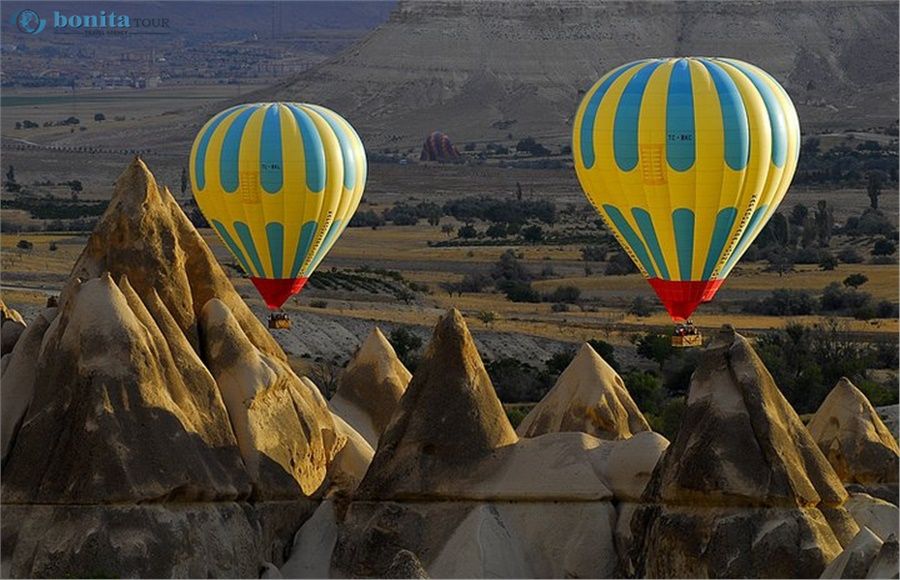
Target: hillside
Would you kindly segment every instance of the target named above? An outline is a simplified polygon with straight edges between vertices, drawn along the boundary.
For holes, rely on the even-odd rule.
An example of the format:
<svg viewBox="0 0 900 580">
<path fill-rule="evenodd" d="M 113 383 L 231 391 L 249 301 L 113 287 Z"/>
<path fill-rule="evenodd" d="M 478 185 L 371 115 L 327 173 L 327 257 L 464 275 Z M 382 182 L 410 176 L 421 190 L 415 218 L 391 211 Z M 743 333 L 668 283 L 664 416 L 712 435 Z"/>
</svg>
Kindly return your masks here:
<svg viewBox="0 0 900 580">
<path fill-rule="evenodd" d="M 661 2 L 654 4 L 623 2 L 594 3 L 570 0 L 559 2 L 412 2 L 399 4 L 388 21 L 354 47 L 307 73 L 256 95 L 260 100 L 301 99 L 328 104 L 355 124 L 369 147 L 417 146 L 433 130 L 445 130 L 457 143 L 472 140 L 504 140 L 510 132 L 517 138 L 529 135 L 560 143 L 567 141 L 573 116 L 582 93 L 606 71 L 623 62 L 651 56 L 714 55 L 741 58 L 761 66 L 782 82 L 793 96 L 805 131 L 879 125 L 897 118 L 898 9 L 896 3 L 818 3 L 813 9 L 805 2 Z"/>
</svg>

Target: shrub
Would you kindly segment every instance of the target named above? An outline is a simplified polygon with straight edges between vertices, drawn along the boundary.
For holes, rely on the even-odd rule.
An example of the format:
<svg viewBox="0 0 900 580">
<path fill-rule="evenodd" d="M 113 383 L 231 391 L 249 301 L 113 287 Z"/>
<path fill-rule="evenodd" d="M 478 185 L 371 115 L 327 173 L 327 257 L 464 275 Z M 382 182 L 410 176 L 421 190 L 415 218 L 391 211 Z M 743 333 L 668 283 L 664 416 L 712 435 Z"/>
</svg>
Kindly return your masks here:
<svg viewBox="0 0 900 580">
<path fill-rule="evenodd" d="M 555 313 L 564 312 L 568 312 L 570 309 L 569 305 L 564 303 L 554 303 L 551 307 L 551 311 Z"/>
<path fill-rule="evenodd" d="M 513 428 L 517 428 L 522 421 L 527 416 L 531 409 L 531 407 L 520 405 L 504 405 L 505 412 Z"/>
<path fill-rule="evenodd" d="M 521 232 L 522 237 L 526 242 L 533 243 L 541 242 L 544 238 L 544 233 L 543 228 L 535 224 L 524 228 Z"/>
<path fill-rule="evenodd" d="M 615 349 L 613 345 L 605 341 L 597 339 L 592 339 L 587 342 L 612 368 L 618 372 L 620 372 L 621 368 L 620 364 L 615 355 Z"/>
<path fill-rule="evenodd" d="M 541 301 L 541 295 L 531 286 L 530 282 L 518 280 L 506 280 L 498 284 L 497 288 L 504 293 L 508 300 L 515 302 L 537 303 Z"/>
<path fill-rule="evenodd" d="M 846 277 L 843 281 L 843 285 L 847 287 L 851 287 L 855 289 L 864 284 L 869 280 L 868 277 L 863 274 L 859 273 L 855 273 Z"/>
<path fill-rule="evenodd" d="M 897 259 L 892 256 L 874 256 L 870 261 L 871 264 L 876 265 L 892 265 L 897 263 Z"/>
<path fill-rule="evenodd" d="M 745 305 L 744 310 L 748 312 L 773 316 L 792 316 L 812 314 L 816 308 L 815 300 L 808 292 L 789 289 L 779 289 L 762 299 Z"/>
<path fill-rule="evenodd" d="M 828 312 L 853 310 L 858 309 L 867 304 L 872 298 L 870 294 L 853 289 L 848 289 L 836 282 L 829 284 L 824 290 L 820 302 L 822 310 Z"/>
<path fill-rule="evenodd" d="M 23 239 L 17 242 L 16 246 L 18 249 L 27 250 L 31 250 L 33 247 L 33 243 Z"/>
<path fill-rule="evenodd" d="M 896 245 L 891 241 L 885 238 L 878 238 L 873 245 L 872 254 L 874 256 L 888 256 L 893 255 L 896 251 Z"/>
<path fill-rule="evenodd" d="M 614 252 L 609 258 L 605 271 L 605 275 L 625 275 L 638 272 L 637 268 L 625 252 Z"/>
<path fill-rule="evenodd" d="M 578 302 L 581 292 L 579 288 L 571 285 L 557 287 L 557 288 L 551 293 L 545 297 L 546 301 L 559 303 L 574 304 Z"/>
<path fill-rule="evenodd" d="M 595 245 L 581 247 L 582 260 L 594 262 L 604 261 L 606 258 L 606 251 L 603 246 Z"/>
<path fill-rule="evenodd" d="M 318 299 L 310 301 L 310 305 L 311 307 L 316 308 L 323 309 L 327 308 L 328 304 L 329 303 L 325 300 Z"/>
<path fill-rule="evenodd" d="M 633 370 L 621 376 L 628 391 L 641 411 L 646 414 L 654 414 L 658 412 L 665 400 L 666 395 L 659 378 L 655 374 L 644 371 L 637 370 Z"/>
<path fill-rule="evenodd" d="M 863 262 L 863 258 L 855 249 L 851 248 L 845 248 L 838 253 L 838 259 L 842 262 L 848 264 L 857 264 Z"/>
<path fill-rule="evenodd" d="M 546 364 L 547 371 L 550 375 L 557 376 L 563 372 L 573 360 L 576 354 L 574 349 L 568 349 L 553 354 L 547 361 Z"/>
<path fill-rule="evenodd" d="M 661 367 L 668 358 L 673 355 L 674 349 L 671 344 L 671 339 L 669 336 L 652 333 L 648 333 L 638 338 L 636 344 L 637 354 L 642 357 L 654 361 Z"/>
<path fill-rule="evenodd" d="M 457 234 L 459 238 L 466 239 L 471 239 L 477 237 L 477 231 L 475 227 L 471 224 L 465 224 L 459 228 Z"/>
<path fill-rule="evenodd" d="M 898 305 L 887 300 L 882 300 L 875 306 L 875 317 L 885 319 L 898 318 L 900 315 L 900 309 Z"/>
<path fill-rule="evenodd" d="M 505 403 L 538 402 L 552 386 L 552 378 L 545 372 L 513 358 L 502 358 L 495 361 L 488 361 L 485 365 L 499 399 Z"/>
<path fill-rule="evenodd" d="M 413 357 L 414 353 L 422 346 L 422 339 L 404 327 L 397 327 L 389 334 L 389 340 L 395 351 L 400 359 L 407 367 L 414 366 L 415 359 Z"/>
<path fill-rule="evenodd" d="M 639 317 L 647 317 L 651 315 L 653 311 L 653 306 L 649 300 L 642 296 L 636 296 L 633 300 L 628 311 L 629 313 Z"/>
<path fill-rule="evenodd" d="M 837 267 L 839 263 L 837 258 L 827 252 L 823 252 L 819 264 L 820 269 L 824 271 L 833 271 Z"/>
<path fill-rule="evenodd" d="M 678 397 L 667 400 L 662 406 L 658 414 L 651 414 L 647 416 L 648 421 L 652 429 L 670 440 L 674 440 L 680 427 L 686 408 L 686 400 L 682 397 Z"/>
</svg>

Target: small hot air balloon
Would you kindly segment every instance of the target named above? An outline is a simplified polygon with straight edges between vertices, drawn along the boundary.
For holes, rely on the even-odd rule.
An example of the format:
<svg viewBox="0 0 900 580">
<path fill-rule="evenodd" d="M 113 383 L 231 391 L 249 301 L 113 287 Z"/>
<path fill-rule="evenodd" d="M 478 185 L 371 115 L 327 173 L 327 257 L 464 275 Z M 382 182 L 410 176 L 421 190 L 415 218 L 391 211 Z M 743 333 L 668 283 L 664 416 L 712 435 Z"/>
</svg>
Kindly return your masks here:
<svg viewBox="0 0 900 580">
<path fill-rule="evenodd" d="M 779 205 L 794 175 L 799 154 L 800 132 L 796 111 L 787 93 L 770 75 L 750 64 L 729 58 L 671 58 L 642 60 L 620 66 L 601 78 L 586 94 L 577 112 L 573 132 L 574 165 L 584 193 L 655 291 L 675 322 L 687 321 L 700 303 L 710 300 Z"/>
<path fill-rule="evenodd" d="M 347 121 L 332 111 L 317 105 L 288 103 L 256 103 L 235 106 L 217 114 L 200 130 L 193 144 L 190 160 L 190 172 L 193 194 L 202 213 L 247 274 L 271 311 L 279 309 L 290 296 L 299 292 L 343 231 L 359 205 L 366 179 L 367 166 L 364 148 L 357 134 Z M 287 320 L 282 314 L 270 318 L 270 326 L 284 326 L 272 322 Z"/>
</svg>

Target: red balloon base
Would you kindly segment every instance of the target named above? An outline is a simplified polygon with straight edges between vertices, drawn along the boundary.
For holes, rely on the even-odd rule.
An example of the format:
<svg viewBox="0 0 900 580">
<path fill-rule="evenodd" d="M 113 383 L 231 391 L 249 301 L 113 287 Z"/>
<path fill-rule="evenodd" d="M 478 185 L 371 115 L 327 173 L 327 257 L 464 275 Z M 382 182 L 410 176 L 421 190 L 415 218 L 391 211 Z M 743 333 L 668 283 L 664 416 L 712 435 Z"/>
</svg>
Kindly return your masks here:
<svg viewBox="0 0 900 580">
<path fill-rule="evenodd" d="M 670 281 L 652 277 L 648 281 L 657 294 L 673 320 L 678 321 L 688 320 L 700 303 L 710 301 L 724 282 L 723 278 L 705 281 Z"/>
<path fill-rule="evenodd" d="M 250 279 L 264 300 L 267 306 L 271 310 L 276 310 L 280 308 L 289 297 L 299 292 L 304 286 L 309 278 L 303 277 L 292 279 L 270 279 L 250 277 Z"/>
</svg>

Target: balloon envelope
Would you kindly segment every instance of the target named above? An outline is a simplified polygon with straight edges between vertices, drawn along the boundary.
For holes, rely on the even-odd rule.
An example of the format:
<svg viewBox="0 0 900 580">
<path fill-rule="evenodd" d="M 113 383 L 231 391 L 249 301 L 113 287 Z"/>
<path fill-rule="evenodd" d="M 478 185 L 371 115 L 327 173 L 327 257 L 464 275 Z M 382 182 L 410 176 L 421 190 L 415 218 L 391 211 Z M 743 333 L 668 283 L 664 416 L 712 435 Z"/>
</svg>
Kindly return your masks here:
<svg viewBox="0 0 900 580">
<path fill-rule="evenodd" d="M 366 180 L 367 166 L 363 146 L 353 127 L 333 111 L 316 105 L 287 103 L 256 103 L 235 106 L 217 114 L 200 130 L 194 142 L 190 159 L 190 174 L 194 196 L 202 213 L 258 289 L 270 309 L 277 309 L 292 295 L 299 291 L 346 227 L 359 204 Z"/>
<path fill-rule="evenodd" d="M 573 133 L 573 153 L 576 172 L 586 196 L 660 298 L 674 320 L 687 319 L 701 302 L 711 300 L 723 281 L 775 211 L 786 192 L 796 168 L 800 143 L 800 130 L 796 111 L 786 92 L 771 76 L 751 64 L 726 58 L 669 58 L 643 60 L 622 65 L 601 78 L 586 94 L 576 114 Z"/>
</svg>

